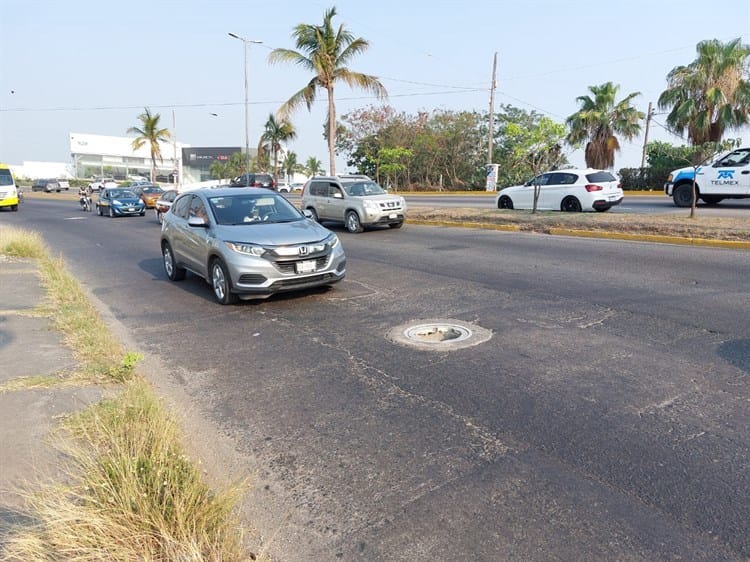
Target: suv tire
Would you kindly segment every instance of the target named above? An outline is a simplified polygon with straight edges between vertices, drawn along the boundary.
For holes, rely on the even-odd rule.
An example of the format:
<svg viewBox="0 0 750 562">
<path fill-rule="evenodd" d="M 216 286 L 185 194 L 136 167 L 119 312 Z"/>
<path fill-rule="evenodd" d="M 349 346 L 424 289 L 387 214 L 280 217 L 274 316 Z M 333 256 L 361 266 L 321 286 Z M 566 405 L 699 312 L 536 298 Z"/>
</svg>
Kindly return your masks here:
<svg viewBox="0 0 750 562">
<path fill-rule="evenodd" d="M 346 213 L 345 224 L 347 230 L 351 233 L 359 233 L 363 232 L 363 228 L 359 216 L 356 211 L 351 210 Z"/>
</svg>

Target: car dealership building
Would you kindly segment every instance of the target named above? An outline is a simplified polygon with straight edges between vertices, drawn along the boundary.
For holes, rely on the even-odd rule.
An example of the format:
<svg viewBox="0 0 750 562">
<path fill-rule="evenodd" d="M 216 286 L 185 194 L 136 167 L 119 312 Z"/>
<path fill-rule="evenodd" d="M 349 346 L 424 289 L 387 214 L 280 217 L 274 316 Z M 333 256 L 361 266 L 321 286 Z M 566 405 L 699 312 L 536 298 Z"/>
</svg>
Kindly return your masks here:
<svg viewBox="0 0 750 562">
<path fill-rule="evenodd" d="M 149 144 L 145 144 L 135 151 L 132 145 L 134 137 L 120 137 L 70 132 L 69 138 L 71 159 L 75 177 L 84 178 L 95 176 L 111 176 L 121 180 L 133 175 L 150 177 L 152 163 Z M 195 147 L 176 141 L 167 143 L 159 143 L 162 159 L 156 161 L 156 180 L 162 182 L 174 182 L 178 177 L 181 184 L 199 183 L 211 179 L 209 168 L 214 161 L 228 161 L 232 154 L 244 151 L 239 147 Z M 251 157 L 257 151 L 251 150 Z"/>
</svg>

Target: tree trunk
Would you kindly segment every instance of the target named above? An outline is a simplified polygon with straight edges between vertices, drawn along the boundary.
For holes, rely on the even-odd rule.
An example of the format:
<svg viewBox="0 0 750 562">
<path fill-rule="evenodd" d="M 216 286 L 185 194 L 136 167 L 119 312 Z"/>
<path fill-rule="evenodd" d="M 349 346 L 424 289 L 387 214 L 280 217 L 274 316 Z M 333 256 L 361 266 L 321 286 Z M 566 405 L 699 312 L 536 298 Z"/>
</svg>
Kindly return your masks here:
<svg viewBox="0 0 750 562">
<path fill-rule="evenodd" d="M 335 157 L 334 150 L 336 131 L 336 122 L 334 98 L 333 99 L 334 90 L 332 84 L 327 87 L 328 93 L 328 104 L 329 108 L 328 115 L 328 134 L 329 156 L 329 175 L 333 176 L 336 175 L 335 166 Z"/>
</svg>

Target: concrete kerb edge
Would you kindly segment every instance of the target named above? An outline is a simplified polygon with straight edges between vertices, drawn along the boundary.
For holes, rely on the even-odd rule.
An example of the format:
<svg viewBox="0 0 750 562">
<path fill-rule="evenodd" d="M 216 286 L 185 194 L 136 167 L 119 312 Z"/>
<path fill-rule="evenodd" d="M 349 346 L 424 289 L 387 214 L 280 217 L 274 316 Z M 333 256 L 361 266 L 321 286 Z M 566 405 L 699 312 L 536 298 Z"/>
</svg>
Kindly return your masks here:
<svg viewBox="0 0 750 562">
<path fill-rule="evenodd" d="M 636 234 L 557 228 L 553 227 L 545 231 L 551 235 L 635 241 L 699 246 L 704 247 L 717 247 L 731 249 L 750 250 L 750 242 L 745 241 L 714 240 L 699 238 L 659 235 Z M 407 223 L 429 226 L 438 226 L 519 232 L 523 229 L 516 225 L 500 225 L 468 222 L 435 221 L 416 219 L 408 219 Z"/>
</svg>

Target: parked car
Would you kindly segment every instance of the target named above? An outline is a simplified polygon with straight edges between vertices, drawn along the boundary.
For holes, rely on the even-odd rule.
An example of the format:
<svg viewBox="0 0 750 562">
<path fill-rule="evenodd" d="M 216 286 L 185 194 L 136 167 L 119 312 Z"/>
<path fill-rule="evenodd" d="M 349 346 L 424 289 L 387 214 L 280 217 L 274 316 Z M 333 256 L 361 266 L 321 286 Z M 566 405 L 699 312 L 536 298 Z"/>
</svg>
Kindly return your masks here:
<svg viewBox="0 0 750 562">
<path fill-rule="evenodd" d="M 58 191 L 63 190 L 68 191 L 70 188 L 70 184 L 68 180 L 62 179 L 58 179 L 60 180 L 56 180 L 58 184 Z"/>
<path fill-rule="evenodd" d="M 270 189 L 274 189 L 276 186 L 276 182 L 271 174 L 261 173 L 252 173 L 250 174 L 243 174 L 235 178 L 230 181 L 230 186 L 235 187 L 262 187 Z"/>
<path fill-rule="evenodd" d="M 32 192 L 41 191 L 49 193 L 54 191 L 59 193 L 60 189 L 60 186 L 57 180 L 53 179 L 35 179 L 32 184 Z"/>
<path fill-rule="evenodd" d="M 291 184 L 292 191 L 295 192 L 300 192 L 303 190 L 304 184 L 305 183 L 303 183 L 296 182 Z"/>
<path fill-rule="evenodd" d="M 533 209 L 534 183 L 540 186 L 537 210 L 554 210 L 571 212 L 592 211 L 605 211 L 621 203 L 623 199 L 623 192 L 616 177 L 608 171 L 592 169 L 571 169 L 546 172 L 522 185 L 508 187 L 501 189 L 495 199 L 496 207 L 500 209 Z"/>
<path fill-rule="evenodd" d="M 230 304 L 238 299 L 265 298 L 273 293 L 332 285 L 345 277 L 346 260 L 343 249 L 336 235 L 301 213 L 281 195 L 264 189 L 223 187 L 212 189 L 199 189 L 178 195 L 163 221 L 161 235 L 161 247 L 165 272 L 171 281 L 183 280 L 188 270 L 205 279 L 210 285 L 219 304 Z"/>
<path fill-rule="evenodd" d="M 375 182 L 366 176 L 361 176 L 345 179 L 338 176 L 321 176 L 311 178 L 304 186 L 302 194 L 302 209 L 308 210 L 317 221 L 333 221 L 343 223 L 348 231 L 354 233 L 362 232 L 364 228 L 379 225 L 387 225 L 391 228 L 401 228 L 406 217 L 407 206 L 404 197 L 391 195 Z"/>
<path fill-rule="evenodd" d="M 99 197 L 96 203 L 96 209 L 99 216 L 109 215 L 109 217 L 135 215 L 144 216 L 146 211 L 145 203 L 131 190 L 127 188 L 106 188 L 99 192 Z"/>
<path fill-rule="evenodd" d="M 147 208 L 154 208 L 156 202 L 164 192 L 161 188 L 152 184 L 145 185 L 140 185 L 134 188 L 131 186 L 132 191 L 143 200 Z"/>
<path fill-rule="evenodd" d="M 161 224 L 164 216 L 168 211 L 178 194 L 178 190 L 168 190 L 163 192 L 155 204 L 154 208 L 157 221 Z"/>
<path fill-rule="evenodd" d="M 277 182 L 276 186 L 276 190 L 280 193 L 288 193 L 292 190 L 290 186 L 287 182 L 282 180 L 282 181 Z"/>
</svg>

